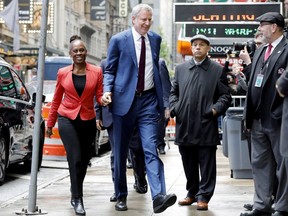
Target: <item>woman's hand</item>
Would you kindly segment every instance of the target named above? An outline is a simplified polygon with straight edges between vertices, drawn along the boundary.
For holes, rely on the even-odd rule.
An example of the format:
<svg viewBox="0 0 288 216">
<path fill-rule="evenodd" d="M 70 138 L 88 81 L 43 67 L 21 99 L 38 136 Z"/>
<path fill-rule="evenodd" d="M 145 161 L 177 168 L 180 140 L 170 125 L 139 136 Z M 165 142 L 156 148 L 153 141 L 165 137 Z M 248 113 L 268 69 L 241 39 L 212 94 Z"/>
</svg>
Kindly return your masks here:
<svg viewBox="0 0 288 216">
<path fill-rule="evenodd" d="M 52 130 L 53 128 L 52 127 L 48 127 L 46 131 L 46 134 L 50 139 L 53 134 Z"/>
</svg>

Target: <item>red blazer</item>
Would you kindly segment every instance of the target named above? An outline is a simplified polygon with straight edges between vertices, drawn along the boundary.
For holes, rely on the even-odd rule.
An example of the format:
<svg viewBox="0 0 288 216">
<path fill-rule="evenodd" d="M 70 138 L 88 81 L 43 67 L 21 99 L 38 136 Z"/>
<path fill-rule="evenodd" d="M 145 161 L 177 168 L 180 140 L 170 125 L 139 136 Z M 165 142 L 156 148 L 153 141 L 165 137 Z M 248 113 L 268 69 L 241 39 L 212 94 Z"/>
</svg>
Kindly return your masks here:
<svg viewBox="0 0 288 216">
<path fill-rule="evenodd" d="M 85 87 L 80 98 L 74 86 L 72 78 L 73 64 L 69 66 L 59 69 L 57 76 L 57 80 L 56 87 L 51 107 L 49 112 L 49 116 L 47 122 L 47 127 L 54 127 L 56 122 L 58 113 L 61 115 L 73 120 L 75 119 L 80 112 L 80 118 L 83 120 L 88 120 L 92 119 L 96 116 L 94 106 L 94 97 L 96 96 L 97 101 L 100 105 L 103 92 L 103 77 L 101 67 L 95 66 L 86 62 L 86 82 Z"/>
</svg>

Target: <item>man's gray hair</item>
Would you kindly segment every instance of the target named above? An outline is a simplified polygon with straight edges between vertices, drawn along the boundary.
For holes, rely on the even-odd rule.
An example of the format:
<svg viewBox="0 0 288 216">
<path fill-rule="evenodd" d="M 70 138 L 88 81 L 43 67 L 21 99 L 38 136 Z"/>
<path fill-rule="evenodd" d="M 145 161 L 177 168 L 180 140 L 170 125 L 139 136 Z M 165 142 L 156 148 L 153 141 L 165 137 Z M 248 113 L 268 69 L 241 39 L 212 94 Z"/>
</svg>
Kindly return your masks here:
<svg viewBox="0 0 288 216">
<path fill-rule="evenodd" d="M 133 7 L 131 15 L 135 17 L 137 17 L 140 12 L 140 11 L 144 10 L 152 13 L 153 15 L 153 8 L 147 4 L 140 4 L 136 5 L 135 7 Z"/>
</svg>

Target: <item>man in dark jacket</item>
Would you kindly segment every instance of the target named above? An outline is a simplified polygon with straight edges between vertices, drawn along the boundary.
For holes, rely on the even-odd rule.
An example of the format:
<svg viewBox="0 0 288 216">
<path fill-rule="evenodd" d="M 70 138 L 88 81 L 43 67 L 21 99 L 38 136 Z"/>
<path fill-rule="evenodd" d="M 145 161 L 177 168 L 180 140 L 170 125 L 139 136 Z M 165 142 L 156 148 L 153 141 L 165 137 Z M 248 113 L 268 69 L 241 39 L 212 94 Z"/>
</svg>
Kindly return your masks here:
<svg viewBox="0 0 288 216">
<path fill-rule="evenodd" d="M 244 112 L 244 117 L 246 128 L 251 130 L 251 148 L 252 153 L 251 160 L 255 190 L 253 208 L 252 212 L 244 212 L 240 216 L 271 216 L 272 208 L 271 204 L 272 198 L 273 187 L 275 180 L 275 175 L 277 176 L 278 186 L 276 193 L 275 206 L 275 212 L 272 216 L 279 216 L 288 215 L 288 204 L 287 195 L 288 185 L 287 181 L 282 181 L 287 178 L 287 173 L 285 170 L 285 161 L 281 155 L 280 150 L 280 135 L 283 100 L 278 94 L 275 87 L 277 80 L 287 67 L 288 50 L 287 41 L 284 35 L 284 30 L 285 24 L 283 16 L 279 13 L 275 12 L 267 12 L 255 20 L 260 22 L 258 29 L 263 35 L 266 45 L 256 50 L 252 61 L 250 82 L 249 83 Z"/>
<path fill-rule="evenodd" d="M 177 66 L 175 70 L 175 78 L 173 81 L 170 96 L 170 113 L 171 117 L 176 117 L 176 133 L 175 144 L 179 146 L 179 151 L 181 155 L 185 174 L 187 179 L 186 188 L 188 192 L 186 198 L 178 202 L 179 205 L 190 205 L 197 201 L 197 210 L 208 210 L 208 204 L 214 192 L 216 181 L 216 151 L 217 147 L 220 143 L 218 132 L 218 127 L 217 118 L 225 113 L 231 103 L 231 96 L 227 84 L 226 76 L 221 65 L 211 60 L 207 55 L 210 48 L 210 41 L 206 36 L 198 34 L 194 36 L 191 40 L 193 59 Z M 199 167 L 201 176 L 199 176 Z"/>
</svg>

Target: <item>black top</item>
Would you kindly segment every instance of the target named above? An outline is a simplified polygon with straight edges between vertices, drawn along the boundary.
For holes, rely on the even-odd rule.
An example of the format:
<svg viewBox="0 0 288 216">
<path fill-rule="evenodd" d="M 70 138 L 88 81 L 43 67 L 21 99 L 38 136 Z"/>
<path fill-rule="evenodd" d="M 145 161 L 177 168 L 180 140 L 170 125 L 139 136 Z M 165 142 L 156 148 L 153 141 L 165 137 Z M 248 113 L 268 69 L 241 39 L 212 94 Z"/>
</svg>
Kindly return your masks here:
<svg viewBox="0 0 288 216">
<path fill-rule="evenodd" d="M 80 75 L 72 74 L 73 82 L 76 90 L 79 96 L 80 98 L 82 94 L 85 87 L 86 81 L 86 75 Z"/>
</svg>

